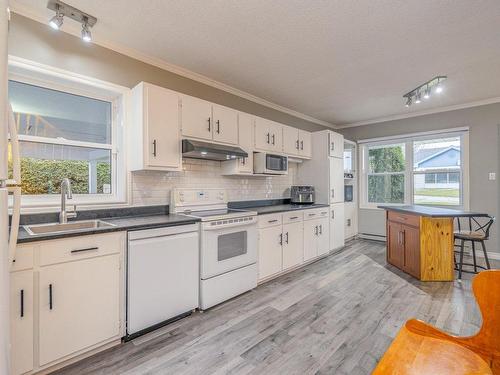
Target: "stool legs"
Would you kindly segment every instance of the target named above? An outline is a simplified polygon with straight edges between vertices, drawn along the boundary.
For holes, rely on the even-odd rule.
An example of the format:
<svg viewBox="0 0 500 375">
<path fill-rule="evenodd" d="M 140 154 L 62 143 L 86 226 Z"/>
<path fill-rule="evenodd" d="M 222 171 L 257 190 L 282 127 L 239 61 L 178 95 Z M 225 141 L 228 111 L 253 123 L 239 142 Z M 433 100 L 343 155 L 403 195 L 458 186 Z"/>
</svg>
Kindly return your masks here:
<svg viewBox="0 0 500 375">
<path fill-rule="evenodd" d="M 461 279 L 462 273 L 463 263 L 464 249 L 464 245 L 465 241 L 463 240 L 461 240 L 460 251 L 460 257 L 459 270 L 459 274 L 458 278 Z"/>
<path fill-rule="evenodd" d="M 481 243 L 485 259 L 486 264 L 488 269 L 491 269 L 487 253 L 485 246 L 484 241 L 481 241 Z"/>
<path fill-rule="evenodd" d="M 471 241 L 472 247 L 473 262 L 474 268 L 474 272 L 477 273 L 477 265 L 476 258 L 475 245 L 475 241 Z"/>
</svg>

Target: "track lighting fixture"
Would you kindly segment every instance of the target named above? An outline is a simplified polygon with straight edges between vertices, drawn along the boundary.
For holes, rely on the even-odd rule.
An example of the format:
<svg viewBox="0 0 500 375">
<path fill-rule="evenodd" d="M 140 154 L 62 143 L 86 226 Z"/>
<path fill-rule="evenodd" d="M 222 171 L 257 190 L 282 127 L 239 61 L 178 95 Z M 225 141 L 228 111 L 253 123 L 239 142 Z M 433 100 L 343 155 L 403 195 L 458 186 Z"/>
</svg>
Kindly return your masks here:
<svg viewBox="0 0 500 375">
<path fill-rule="evenodd" d="M 82 40 L 86 42 L 91 42 L 92 40 L 92 38 L 90 30 L 89 30 L 87 22 L 85 21 L 86 22 L 82 23 L 82 29 L 81 33 L 82 37 Z"/>
<path fill-rule="evenodd" d="M 429 99 L 432 93 L 440 94 L 443 90 L 443 82 L 448 78 L 445 76 L 437 76 L 424 83 L 416 88 L 405 94 L 402 97 L 406 99 L 405 106 L 410 107 L 413 103 L 417 104 L 421 103 L 422 94 L 424 99 Z"/>
<path fill-rule="evenodd" d="M 49 25 L 53 28 L 57 30 L 61 28 L 63 24 L 63 18 L 65 17 L 70 18 L 82 24 L 82 28 L 81 35 L 83 41 L 88 42 L 92 42 L 92 37 L 90 29 L 92 27 L 96 24 L 97 18 L 84 12 L 65 3 L 59 0 L 48 0 L 47 8 L 52 10 L 56 12 L 55 16 L 49 21 Z"/>
<path fill-rule="evenodd" d="M 59 5 L 60 4 L 56 4 L 56 15 L 52 17 L 50 21 L 49 20 L 49 24 L 53 29 L 58 30 L 60 29 L 63 24 L 63 20 L 64 14 L 60 12 Z"/>
</svg>

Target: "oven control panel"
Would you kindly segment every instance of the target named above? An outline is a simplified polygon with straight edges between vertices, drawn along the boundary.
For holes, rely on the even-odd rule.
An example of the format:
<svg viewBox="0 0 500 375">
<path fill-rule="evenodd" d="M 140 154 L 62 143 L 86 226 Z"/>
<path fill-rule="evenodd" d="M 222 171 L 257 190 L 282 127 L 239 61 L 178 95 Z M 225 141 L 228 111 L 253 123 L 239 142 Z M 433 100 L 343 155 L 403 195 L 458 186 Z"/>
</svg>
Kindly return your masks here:
<svg viewBox="0 0 500 375">
<path fill-rule="evenodd" d="M 219 205 L 228 203 L 227 193 L 224 189 L 214 188 L 201 189 L 193 188 L 177 188 L 172 190 L 171 203 L 173 208 L 186 207 L 198 206 L 207 208 L 221 206 Z"/>
</svg>

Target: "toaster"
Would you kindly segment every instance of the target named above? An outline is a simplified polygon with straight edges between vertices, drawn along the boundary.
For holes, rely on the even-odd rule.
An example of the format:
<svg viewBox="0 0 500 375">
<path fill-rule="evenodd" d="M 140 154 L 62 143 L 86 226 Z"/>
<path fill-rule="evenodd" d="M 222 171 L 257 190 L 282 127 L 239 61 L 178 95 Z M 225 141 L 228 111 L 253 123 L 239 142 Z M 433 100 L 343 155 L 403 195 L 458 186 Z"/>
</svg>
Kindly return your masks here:
<svg viewBox="0 0 500 375">
<path fill-rule="evenodd" d="M 291 189 L 291 203 L 294 204 L 313 204 L 315 199 L 315 191 L 313 186 L 292 186 Z"/>
</svg>

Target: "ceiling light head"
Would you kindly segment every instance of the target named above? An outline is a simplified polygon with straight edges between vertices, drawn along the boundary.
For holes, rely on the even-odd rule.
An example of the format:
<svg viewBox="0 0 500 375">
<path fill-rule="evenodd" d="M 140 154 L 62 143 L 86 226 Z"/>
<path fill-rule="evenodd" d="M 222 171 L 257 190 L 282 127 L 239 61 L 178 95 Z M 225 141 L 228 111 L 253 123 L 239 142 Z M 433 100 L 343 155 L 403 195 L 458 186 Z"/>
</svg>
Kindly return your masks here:
<svg viewBox="0 0 500 375">
<path fill-rule="evenodd" d="M 90 31 L 87 23 L 85 22 L 83 23 L 82 24 L 82 30 L 81 32 L 82 40 L 86 42 L 91 42 L 92 40 L 91 32 Z"/>
<path fill-rule="evenodd" d="M 415 98 L 415 103 L 417 104 L 421 103 L 421 93 L 419 92 L 417 92 Z"/>
<path fill-rule="evenodd" d="M 427 86 L 425 90 L 423 98 L 427 100 L 428 99 L 430 98 L 431 90 L 429 86 Z"/>
<path fill-rule="evenodd" d="M 50 25 L 53 29 L 58 30 L 62 27 L 64 14 L 60 12 L 59 7 L 58 5 L 56 8 L 56 15 L 52 17 L 50 21 L 49 22 L 49 27 Z"/>
<path fill-rule="evenodd" d="M 441 83 L 440 83 L 436 86 L 435 91 L 435 93 L 439 94 L 443 92 L 443 87 Z"/>
<path fill-rule="evenodd" d="M 411 106 L 412 102 L 412 100 L 411 96 L 408 96 L 405 105 L 407 108 Z"/>
</svg>

